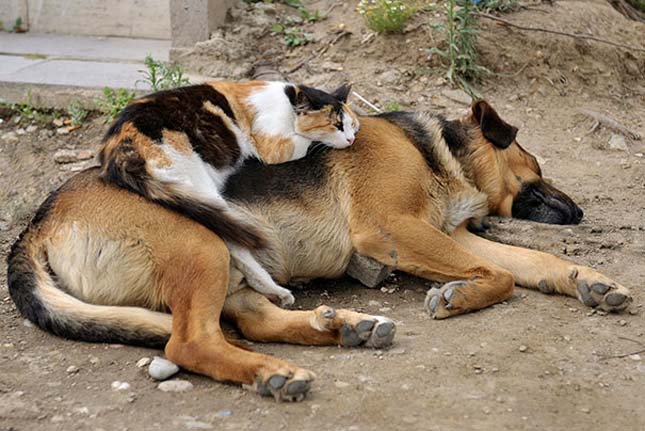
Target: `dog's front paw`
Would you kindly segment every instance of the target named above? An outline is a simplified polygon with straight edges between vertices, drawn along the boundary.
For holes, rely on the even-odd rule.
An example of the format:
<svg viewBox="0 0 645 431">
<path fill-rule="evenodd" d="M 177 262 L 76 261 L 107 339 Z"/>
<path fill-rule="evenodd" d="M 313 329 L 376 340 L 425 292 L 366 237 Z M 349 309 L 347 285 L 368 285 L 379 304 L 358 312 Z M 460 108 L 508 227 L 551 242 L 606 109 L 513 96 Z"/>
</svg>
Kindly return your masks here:
<svg viewBox="0 0 645 431">
<path fill-rule="evenodd" d="M 629 306 L 633 299 L 628 289 L 594 271 L 583 267 L 572 271 L 570 278 L 575 281 L 577 294 L 578 299 L 587 306 L 596 307 L 603 311 L 612 312 L 619 312 L 623 311 Z"/>
</svg>

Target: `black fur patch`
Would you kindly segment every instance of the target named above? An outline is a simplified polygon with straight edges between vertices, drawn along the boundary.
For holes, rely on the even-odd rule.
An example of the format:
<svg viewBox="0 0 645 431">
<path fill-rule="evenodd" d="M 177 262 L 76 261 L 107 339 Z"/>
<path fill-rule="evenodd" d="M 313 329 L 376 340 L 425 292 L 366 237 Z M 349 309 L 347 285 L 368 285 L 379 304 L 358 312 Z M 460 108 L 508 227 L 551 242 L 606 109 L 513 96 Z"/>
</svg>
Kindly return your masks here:
<svg viewBox="0 0 645 431">
<path fill-rule="evenodd" d="M 444 117 L 438 117 L 442 127 L 442 135 L 451 152 L 456 159 L 461 159 L 467 155 L 469 144 L 469 137 L 467 127 L 457 121 L 446 120 Z"/>
<path fill-rule="evenodd" d="M 297 104 L 297 94 L 296 90 L 294 86 L 289 85 L 284 88 L 284 91 L 290 102 L 292 106 L 296 106 Z"/>
<path fill-rule="evenodd" d="M 327 157 L 331 149 L 326 147 L 314 149 L 303 159 L 275 165 L 266 165 L 255 159 L 248 159 L 239 171 L 228 179 L 223 194 L 228 200 L 249 203 L 275 199 L 297 200 L 306 192 L 310 192 L 319 188 L 326 182 L 328 175 Z"/>
<path fill-rule="evenodd" d="M 429 168 L 438 175 L 445 171 L 440 161 L 436 159 L 433 149 L 434 143 L 431 136 L 427 131 L 423 124 L 416 119 L 416 113 L 410 112 L 389 112 L 376 115 L 376 117 L 384 119 L 400 127 L 423 156 Z"/>
<path fill-rule="evenodd" d="M 319 110 L 326 106 L 331 105 L 334 112 L 340 114 L 343 110 L 341 101 L 337 99 L 330 94 L 314 88 L 302 85 L 297 86 L 299 87 L 301 93 L 306 99 L 309 105 L 312 110 Z"/>
<path fill-rule="evenodd" d="M 203 108 L 203 104 L 208 101 L 221 109 L 235 124 L 235 116 L 225 96 L 210 86 L 204 84 L 163 91 L 146 96 L 149 101 L 129 104 L 121 113 L 106 133 L 104 141 L 119 133 L 125 123 L 130 122 L 143 134 L 157 142 L 161 142 L 163 129 L 186 133 L 193 148 L 206 162 L 217 168 L 232 166 L 239 159 L 241 152 L 235 136 L 218 116 L 207 111 Z"/>
</svg>

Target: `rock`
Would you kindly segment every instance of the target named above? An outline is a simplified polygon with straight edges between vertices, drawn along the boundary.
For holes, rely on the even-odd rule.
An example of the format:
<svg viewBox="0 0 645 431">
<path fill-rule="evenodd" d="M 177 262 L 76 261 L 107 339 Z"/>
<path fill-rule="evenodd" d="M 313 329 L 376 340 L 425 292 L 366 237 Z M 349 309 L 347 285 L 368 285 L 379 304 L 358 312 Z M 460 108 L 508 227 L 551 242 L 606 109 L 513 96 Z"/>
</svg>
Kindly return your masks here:
<svg viewBox="0 0 645 431">
<path fill-rule="evenodd" d="M 526 352 L 528 349 L 529 348 L 525 345 L 520 345 L 519 350 L 521 352 Z"/>
<path fill-rule="evenodd" d="M 162 382 L 158 385 L 158 389 L 164 392 L 183 392 L 188 391 L 193 389 L 193 384 L 185 380 L 176 379 Z"/>
<path fill-rule="evenodd" d="M 381 307 L 381 303 L 379 301 L 371 300 L 368 302 L 368 306 L 376 308 Z"/>
<path fill-rule="evenodd" d="M 130 384 L 126 382 L 114 381 L 111 385 L 112 389 L 116 391 L 126 391 L 130 389 Z"/>
<path fill-rule="evenodd" d="M 624 151 L 628 151 L 628 147 L 625 140 L 624 136 L 623 136 L 619 134 L 612 134 L 609 141 L 608 146 L 609 149 L 612 150 Z"/>
<path fill-rule="evenodd" d="M 179 367 L 175 364 L 161 357 L 155 356 L 148 368 L 148 373 L 153 379 L 161 381 L 169 378 L 179 372 Z"/>
<path fill-rule="evenodd" d="M 445 97 L 455 102 L 468 106 L 470 106 L 472 102 L 472 97 L 462 90 L 445 89 L 441 92 Z"/>
<path fill-rule="evenodd" d="M 58 128 L 62 127 L 64 124 L 63 120 L 59 118 L 57 118 L 52 121 L 53 125 L 57 127 Z"/>
<path fill-rule="evenodd" d="M 89 362 L 94 365 L 95 365 L 99 363 L 99 358 L 95 356 L 90 356 L 89 358 Z"/>
<path fill-rule="evenodd" d="M 56 163 L 63 164 L 72 163 L 91 159 L 94 155 L 91 150 L 68 150 L 65 149 L 57 151 L 54 155 L 54 160 Z"/>
<path fill-rule="evenodd" d="M 373 288 L 382 282 L 393 270 L 389 267 L 385 266 L 373 259 L 356 253 L 354 253 L 351 258 L 346 271 L 347 275 L 357 280 L 368 287 Z"/>
<path fill-rule="evenodd" d="M 185 427 L 188 429 L 204 430 L 208 430 L 213 429 L 212 425 L 208 423 L 194 420 L 189 420 L 184 423 Z"/>
<path fill-rule="evenodd" d="M 625 326 L 627 325 L 627 321 L 626 320 L 622 320 L 622 318 L 619 322 L 620 327 L 621 326 Z"/>
<path fill-rule="evenodd" d="M 38 130 L 38 126 L 34 125 L 31 125 L 27 127 L 26 130 L 27 133 L 32 133 Z"/>
<path fill-rule="evenodd" d="M 19 142 L 19 138 L 17 136 L 15 132 L 5 132 L 0 138 L 4 141 L 9 144 L 14 144 Z"/>
<path fill-rule="evenodd" d="M 381 74 L 381 81 L 386 84 L 390 84 L 390 85 L 398 83 L 400 79 L 400 75 L 398 71 L 394 69 L 391 69 Z"/>
<path fill-rule="evenodd" d="M 17 129 L 16 129 L 15 133 L 20 136 L 21 135 L 25 135 L 27 133 L 25 129 L 23 128 L 19 128 Z"/>
<path fill-rule="evenodd" d="M 343 65 L 335 62 L 328 61 L 324 61 L 321 66 L 323 70 L 328 71 L 342 71 L 343 69 Z"/>
<path fill-rule="evenodd" d="M 151 362 L 151 358 L 147 357 L 142 357 L 141 359 L 137 361 L 136 366 L 140 368 L 142 368 L 148 366 Z"/>
<path fill-rule="evenodd" d="M 349 387 L 350 385 L 349 383 L 342 381 L 336 381 L 335 384 L 336 387 L 340 389 L 343 389 Z"/>
<path fill-rule="evenodd" d="M 216 417 L 221 418 L 226 418 L 232 416 L 233 414 L 231 410 L 219 410 L 215 415 Z"/>
<path fill-rule="evenodd" d="M 27 327 L 28 328 L 33 328 L 34 326 L 34 325 L 30 320 L 26 319 L 24 319 L 23 322 L 23 326 Z"/>
<path fill-rule="evenodd" d="M 634 361 L 639 361 L 641 360 L 641 356 L 638 354 L 631 354 L 633 355 L 629 355 L 629 358 Z"/>
<path fill-rule="evenodd" d="M 67 127 L 60 127 L 56 129 L 56 133 L 59 135 L 66 135 L 70 133 Z"/>
<path fill-rule="evenodd" d="M 70 374 L 75 374 L 79 372 L 79 368 L 77 366 L 71 365 L 66 370 L 67 373 Z"/>
</svg>

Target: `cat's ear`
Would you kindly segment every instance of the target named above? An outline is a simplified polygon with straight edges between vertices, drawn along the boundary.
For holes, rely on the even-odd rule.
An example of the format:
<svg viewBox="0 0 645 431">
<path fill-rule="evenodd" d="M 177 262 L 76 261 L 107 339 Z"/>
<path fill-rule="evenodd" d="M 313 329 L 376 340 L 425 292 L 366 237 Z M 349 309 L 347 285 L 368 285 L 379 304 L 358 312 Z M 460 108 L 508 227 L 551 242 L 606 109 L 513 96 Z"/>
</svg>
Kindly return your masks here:
<svg viewBox="0 0 645 431">
<path fill-rule="evenodd" d="M 297 114 L 302 113 L 309 111 L 313 109 L 311 101 L 305 89 L 300 88 L 296 92 L 294 108 Z"/>
<path fill-rule="evenodd" d="M 330 94 L 336 99 L 343 103 L 347 102 L 347 100 L 351 92 L 352 87 L 352 83 L 344 83 Z"/>
</svg>

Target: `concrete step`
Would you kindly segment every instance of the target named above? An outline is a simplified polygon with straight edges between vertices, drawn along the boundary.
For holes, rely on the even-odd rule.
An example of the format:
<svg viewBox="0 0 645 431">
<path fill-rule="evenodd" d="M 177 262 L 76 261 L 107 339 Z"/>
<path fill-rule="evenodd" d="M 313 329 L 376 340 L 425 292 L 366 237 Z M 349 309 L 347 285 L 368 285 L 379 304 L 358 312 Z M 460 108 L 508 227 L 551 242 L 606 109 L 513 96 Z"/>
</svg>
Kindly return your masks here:
<svg viewBox="0 0 645 431">
<path fill-rule="evenodd" d="M 170 41 L 144 39 L 106 38 L 25 33 L 21 34 L 0 33 L 0 98 L 13 103 L 20 103 L 29 101 L 36 106 L 64 109 L 71 103 L 76 101 L 88 109 L 96 108 L 95 98 L 101 98 L 104 87 L 123 88 L 142 94 L 150 90 L 149 84 L 140 81 L 143 76 L 140 71 L 145 70 L 143 59 L 149 54 L 158 60 L 167 61 L 170 48 Z M 192 82 L 201 82 L 205 77 L 189 76 Z"/>
</svg>

